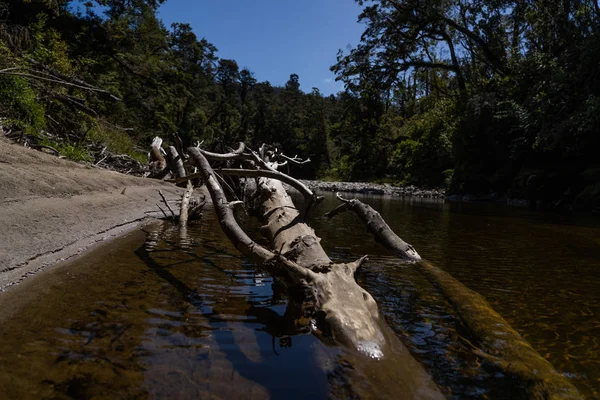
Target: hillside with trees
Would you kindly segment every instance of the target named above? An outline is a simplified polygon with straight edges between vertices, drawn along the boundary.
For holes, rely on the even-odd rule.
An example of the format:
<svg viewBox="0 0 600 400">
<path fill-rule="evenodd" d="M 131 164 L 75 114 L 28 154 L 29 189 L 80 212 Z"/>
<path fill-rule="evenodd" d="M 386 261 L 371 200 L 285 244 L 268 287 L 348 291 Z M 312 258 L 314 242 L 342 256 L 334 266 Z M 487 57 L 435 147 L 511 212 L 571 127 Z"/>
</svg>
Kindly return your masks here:
<svg viewBox="0 0 600 400">
<path fill-rule="evenodd" d="M 447 186 L 451 193 L 491 198 L 521 198 L 544 207 L 569 206 L 586 209 L 600 208 L 600 97 L 600 8 L 597 1 L 548 1 L 510 0 L 440 1 L 394 0 L 358 1 L 364 8 L 359 18 L 366 28 L 358 46 L 340 54 L 332 69 L 346 89 L 334 96 L 323 96 L 317 88 L 306 94 L 300 88 L 300 77 L 292 72 L 284 87 L 257 81 L 250 69 L 241 68 L 235 60 L 218 58 L 218 49 L 207 39 L 198 37 L 189 24 L 176 23 L 167 28 L 156 13 L 163 0 L 94 0 L 78 6 L 67 0 L 0 0 L 0 125 L 4 131 L 18 132 L 75 160 L 94 161 L 86 145 L 91 142 L 109 147 L 111 151 L 130 154 L 142 160 L 152 138 L 177 132 L 186 145 L 204 140 L 204 147 L 219 151 L 240 140 L 257 147 L 264 142 L 277 143 L 289 154 L 301 154 L 313 160 L 297 172 L 301 177 L 337 180 L 367 180 L 432 187 Z"/>
</svg>

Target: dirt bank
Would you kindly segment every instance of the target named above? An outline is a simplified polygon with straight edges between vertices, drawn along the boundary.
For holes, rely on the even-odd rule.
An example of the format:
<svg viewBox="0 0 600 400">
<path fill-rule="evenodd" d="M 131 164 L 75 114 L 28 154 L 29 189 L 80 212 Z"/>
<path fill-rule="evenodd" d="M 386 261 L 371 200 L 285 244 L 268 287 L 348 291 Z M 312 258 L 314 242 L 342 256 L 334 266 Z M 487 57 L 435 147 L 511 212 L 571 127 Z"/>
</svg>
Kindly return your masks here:
<svg viewBox="0 0 600 400">
<path fill-rule="evenodd" d="M 82 252 L 96 243 L 123 233 L 136 227 L 158 209 L 155 204 L 159 200 L 158 188 L 170 199 L 178 199 L 183 190 L 171 185 L 154 180 L 138 178 L 75 163 L 0 140 L 0 292 L 45 268 Z"/>
</svg>

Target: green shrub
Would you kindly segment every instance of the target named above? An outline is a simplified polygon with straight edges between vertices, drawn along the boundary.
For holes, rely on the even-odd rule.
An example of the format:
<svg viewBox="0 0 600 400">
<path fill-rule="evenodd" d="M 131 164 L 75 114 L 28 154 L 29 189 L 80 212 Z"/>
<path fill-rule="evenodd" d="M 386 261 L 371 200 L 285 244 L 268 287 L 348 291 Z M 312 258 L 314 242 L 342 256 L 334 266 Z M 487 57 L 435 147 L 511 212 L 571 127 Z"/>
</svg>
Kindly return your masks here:
<svg viewBox="0 0 600 400">
<path fill-rule="evenodd" d="M 439 102 L 430 110 L 406 120 L 399 130 L 399 135 L 406 138 L 399 143 L 392 154 L 389 165 L 390 171 L 404 183 L 422 184 L 436 186 L 447 184 L 447 172 L 452 165 L 452 138 L 455 133 L 457 124 L 454 114 L 454 105 L 450 102 Z"/>
<path fill-rule="evenodd" d="M 66 144 L 64 145 L 58 145 L 57 148 L 61 156 L 64 156 L 69 159 L 78 162 L 84 161 L 87 162 L 92 162 L 93 158 L 85 148 L 81 146 L 77 146 L 70 144 Z"/>
<path fill-rule="evenodd" d="M 89 131 L 87 135 L 87 139 L 101 144 L 106 147 L 110 152 L 118 154 L 126 154 L 142 163 L 147 163 L 147 158 L 146 153 L 142 152 L 136 150 L 136 142 L 124 130 L 111 129 L 104 124 L 98 123 L 93 126 Z"/>
<path fill-rule="evenodd" d="M 0 75 L 0 113 L 8 119 L 8 124 L 15 125 L 29 133 L 33 134 L 37 133 L 46 126 L 45 109 L 43 105 L 38 101 L 35 93 L 29 85 L 26 80 L 19 77 L 4 75 Z"/>
<path fill-rule="evenodd" d="M 345 154 L 339 158 L 333 163 L 332 167 L 324 171 L 319 177 L 321 179 L 327 181 L 347 181 L 351 180 L 352 176 L 352 172 L 354 165 L 349 155 Z"/>
</svg>

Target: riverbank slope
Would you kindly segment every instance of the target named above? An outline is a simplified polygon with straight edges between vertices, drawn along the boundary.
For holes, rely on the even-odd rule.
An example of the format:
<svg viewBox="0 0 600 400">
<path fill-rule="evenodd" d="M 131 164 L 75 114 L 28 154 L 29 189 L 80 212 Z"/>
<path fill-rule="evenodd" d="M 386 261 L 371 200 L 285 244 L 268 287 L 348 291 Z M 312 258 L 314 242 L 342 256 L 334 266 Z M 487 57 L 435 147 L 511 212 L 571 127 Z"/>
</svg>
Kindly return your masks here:
<svg viewBox="0 0 600 400">
<path fill-rule="evenodd" d="M 162 190 L 169 199 L 178 199 L 182 190 L 172 185 L 155 180 L 138 178 L 76 163 L 10 143 L 0 138 L 0 263 L 0 292 L 45 268 L 82 252 L 96 243 L 114 237 L 134 228 L 146 219 L 148 214 L 157 210 L 158 190 Z"/>
</svg>

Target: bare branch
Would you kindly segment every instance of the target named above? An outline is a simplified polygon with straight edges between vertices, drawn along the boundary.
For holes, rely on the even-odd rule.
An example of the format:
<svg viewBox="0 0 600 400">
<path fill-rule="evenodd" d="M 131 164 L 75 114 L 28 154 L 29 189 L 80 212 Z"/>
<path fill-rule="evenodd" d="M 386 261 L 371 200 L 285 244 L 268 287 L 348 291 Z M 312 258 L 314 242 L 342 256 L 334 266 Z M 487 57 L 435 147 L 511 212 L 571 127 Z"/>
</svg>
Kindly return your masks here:
<svg viewBox="0 0 600 400">
<path fill-rule="evenodd" d="M 205 151 L 207 150 L 198 149 L 207 159 L 222 160 L 241 159 L 245 159 L 247 158 L 242 156 L 242 154 L 246 147 L 243 142 L 239 142 L 238 148 L 229 153 L 216 153 Z"/>
<path fill-rule="evenodd" d="M 170 212 L 172 216 L 173 221 L 175 221 L 176 217 L 174 212 L 168 203 L 168 202 L 165 197 L 161 190 L 159 190 L 159 193 L 164 203 Z"/>
<path fill-rule="evenodd" d="M 398 256 L 405 259 L 413 261 L 421 261 L 421 257 L 414 248 L 413 246 L 405 242 L 392 231 L 380 214 L 371 207 L 357 199 L 345 199 L 338 192 L 336 196 L 343 204 L 327 214 L 329 219 L 336 215 L 347 210 L 353 210 L 363 221 L 367 225 L 367 229 L 375 236 L 376 240 L 385 246 L 389 250 Z"/>
<path fill-rule="evenodd" d="M 182 158 L 181 157 L 177 150 L 174 146 L 170 146 L 166 153 L 166 162 L 169 169 L 173 175 L 179 178 L 186 176 L 186 173 Z M 179 183 L 178 186 L 182 186 Z"/>
<path fill-rule="evenodd" d="M 171 136 L 174 142 L 175 147 L 182 161 L 182 162 L 187 159 L 187 155 L 185 153 L 183 149 L 183 142 L 180 137 L 177 133 L 173 133 L 169 136 Z M 184 176 L 185 174 L 181 175 L 177 176 L 179 177 Z"/>
<path fill-rule="evenodd" d="M 245 160 L 254 161 L 256 165 L 262 168 L 262 170 L 236 169 L 219 169 L 218 172 L 224 175 L 254 177 L 265 177 L 279 180 L 293 187 L 301 193 L 305 202 L 305 212 L 302 219 L 307 218 L 311 209 L 322 201 L 324 197 L 318 197 L 304 184 L 288 175 L 279 172 L 274 166 L 279 165 L 270 163 L 263 159 L 268 157 L 266 152 L 279 154 L 276 149 L 272 150 L 268 150 L 269 146 L 263 144 L 260 149 L 261 153 L 266 155 L 262 157 L 251 149 L 249 153 L 244 153 L 246 146 L 240 141 L 238 149 L 226 154 L 208 152 L 204 150 L 195 149 L 208 159 L 219 160 Z M 303 163 L 306 161 L 300 161 L 296 156 L 293 158 L 285 157 L 294 162 L 299 163 Z M 177 183 L 182 182 L 182 180 L 177 179 L 169 181 Z M 185 179 L 192 179 L 198 176 L 190 175 Z"/>
<path fill-rule="evenodd" d="M 219 174 L 215 174 L 218 179 L 220 182 L 222 187 L 225 187 L 232 196 L 237 200 L 240 200 L 235 192 L 235 191 Z"/>
<path fill-rule="evenodd" d="M 353 262 L 348 264 L 346 264 L 349 268 L 349 273 L 354 274 L 355 271 L 359 268 L 360 268 L 363 263 L 368 260 L 368 255 L 365 255 Z"/>
<path fill-rule="evenodd" d="M 289 157 L 282 153 L 281 153 L 276 156 L 285 160 L 298 165 L 306 164 L 311 162 L 310 158 L 303 160 L 296 155 L 293 157 Z"/>
<path fill-rule="evenodd" d="M 336 207 L 336 208 L 329 212 L 325 214 L 325 218 L 326 216 L 329 220 L 337 215 L 349 210 L 350 208 L 348 204 L 344 203 Z"/>
<path fill-rule="evenodd" d="M 55 79 L 40 76 L 33 74 L 40 72 L 27 69 L 28 73 L 16 72 L 12 72 L 13 69 L 9 69 L 7 70 L 0 70 L 0 74 L 3 74 L 17 76 L 38 80 L 59 84 L 64 86 L 73 87 L 84 90 L 89 91 L 101 93 L 105 94 L 115 100 L 120 101 L 121 99 L 115 96 L 109 92 L 107 90 L 89 86 L 85 86 L 65 81 L 65 80 L 55 78 Z"/>
<path fill-rule="evenodd" d="M 163 215 L 164 215 L 165 219 L 169 220 L 170 219 L 167 215 L 165 211 L 161 208 L 161 207 L 158 203 L 156 204 L 158 208 L 159 208 Z"/>
<path fill-rule="evenodd" d="M 60 155 L 60 152 L 56 149 L 52 147 L 47 145 L 31 144 L 31 147 L 38 149 L 47 149 L 55 153 L 56 157 Z"/>
<path fill-rule="evenodd" d="M 188 181 L 186 189 L 182 198 L 179 217 L 179 229 L 185 229 L 187 225 L 188 217 L 189 203 L 194 189 L 191 181 Z"/>
<path fill-rule="evenodd" d="M 167 165 L 167 163 L 162 151 L 162 144 L 163 140 L 158 136 L 153 139 L 151 146 L 151 161 L 156 164 L 157 169 L 161 171 L 165 169 Z"/>
<path fill-rule="evenodd" d="M 239 200 L 236 201 L 233 201 L 228 203 L 228 207 L 235 209 L 236 206 L 242 206 L 246 204 L 243 201 Z"/>
<path fill-rule="evenodd" d="M 262 177 L 280 180 L 281 181 L 293 187 L 301 193 L 304 199 L 307 212 L 304 214 L 307 214 L 309 209 L 322 201 L 323 197 L 316 196 L 308 187 L 301 182 L 272 168 L 268 170 L 233 169 L 217 169 L 217 172 L 222 175 L 253 177 Z M 172 179 L 167 181 L 173 183 L 178 183 L 193 179 L 200 177 L 204 177 L 202 173 L 198 173 L 189 175 L 183 178 Z"/>
<path fill-rule="evenodd" d="M 220 224 L 224 232 L 239 251 L 251 260 L 257 262 L 264 264 L 268 267 L 279 267 L 283 266 L 285 270 L 297 277 L 308 280 L 318 280 L 318 275 L 312 271 L 288 260 L 285 258 L 270 251 L 253 241 L 241 228 L 235 219 L 232 208 L 224 193 L 222 188 L 218 181 L 215 173 L 202 151 L 196 148 L 189 148 L 188 151 L 199 168 L 205 183 L 210 193 Z"/>
</svg>

